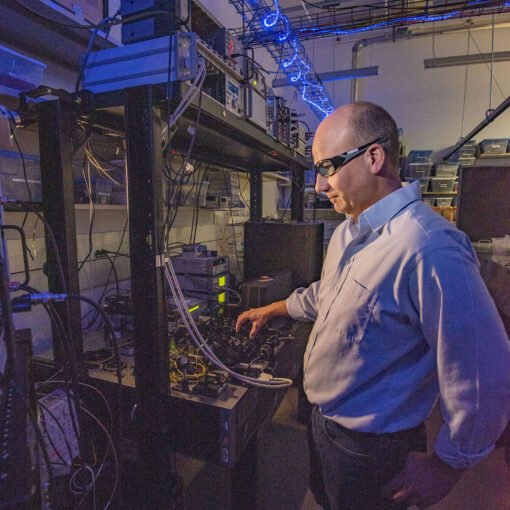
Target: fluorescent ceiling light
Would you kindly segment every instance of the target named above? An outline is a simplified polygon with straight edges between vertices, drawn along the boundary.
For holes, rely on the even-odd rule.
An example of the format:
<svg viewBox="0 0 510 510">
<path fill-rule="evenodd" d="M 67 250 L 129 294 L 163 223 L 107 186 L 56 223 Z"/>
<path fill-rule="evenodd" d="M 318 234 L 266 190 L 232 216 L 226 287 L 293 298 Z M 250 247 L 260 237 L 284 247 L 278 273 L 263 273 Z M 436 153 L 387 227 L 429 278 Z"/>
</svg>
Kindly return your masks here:
<svg viewBox="0 0 510 510">
<path fill-rule="evenodd" d="M 424 59 L 424 65 L 425 69 L 433 68 L 457 66 L 464 65 L 479 64 L 495 62 L 510 61 L 510 51 L 502 51 L 504 52 L 487 53 L 479 54 L 454 56 L 429 59 Z"/>
</svg>

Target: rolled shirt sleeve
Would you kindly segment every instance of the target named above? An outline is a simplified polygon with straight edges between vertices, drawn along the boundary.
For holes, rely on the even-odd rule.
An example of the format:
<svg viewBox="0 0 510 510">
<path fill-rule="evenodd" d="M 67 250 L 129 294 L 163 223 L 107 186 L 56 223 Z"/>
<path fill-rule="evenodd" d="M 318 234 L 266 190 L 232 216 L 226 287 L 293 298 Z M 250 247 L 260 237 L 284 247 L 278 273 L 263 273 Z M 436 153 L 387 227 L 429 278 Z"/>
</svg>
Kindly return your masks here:
<svg viewBox="0 0 510 510">
<path fill-rule="evenodd" d="M 303 287 L 297 289 L 287 298 L 286 302 L 287 310 L 292 319 L 304 321 L 315 321 L 317 317 L 318 300 L 318 296 L 320 285 L 320 280 L 313 283 L 307 288 Z"/>
<path fill-rule="evenodd" d="M 445 422 L 436 440 L 435 451 L 442 460 L 455 468 L 465 468 L 477 463 L 490 453 L 510 418 L 510 345 L 502 321 L 479 273 L 476 255 L 467 248 L 439 248 L 428 251 L 418 263 L 409 280 L 410 292 L 425 339 L 435 351 L 442 412 Z"/>
</svg>

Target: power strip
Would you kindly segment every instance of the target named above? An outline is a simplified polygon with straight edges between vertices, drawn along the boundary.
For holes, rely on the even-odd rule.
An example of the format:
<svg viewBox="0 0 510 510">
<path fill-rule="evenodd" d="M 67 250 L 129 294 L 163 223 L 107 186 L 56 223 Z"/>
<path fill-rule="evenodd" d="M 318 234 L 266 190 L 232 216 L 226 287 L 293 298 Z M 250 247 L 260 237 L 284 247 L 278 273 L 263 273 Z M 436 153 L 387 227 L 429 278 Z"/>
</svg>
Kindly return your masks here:
<svg viewBox="0 0 510 510">
<path fill-rule="evenodd" d="M 56 390 L 38 400 L 38 421 L 50 462 L 53 463 L 52 472 L 56 477 L 66 475 L 70 472 L 73 459 L 79 455 L 79 449 L 77 437 L 73 426 L 69 403 L 66 393 L 62 390 Z M 48 491 L 49 479 L 47 466 L 41 453 L 40 471 L 42 504 L 41 510 L 52 510 Z M 71 395 L 71 407 L 74 414 L 74 403 Z M 67 465 L 62 465 L 63 460 Z"/>
</svg>

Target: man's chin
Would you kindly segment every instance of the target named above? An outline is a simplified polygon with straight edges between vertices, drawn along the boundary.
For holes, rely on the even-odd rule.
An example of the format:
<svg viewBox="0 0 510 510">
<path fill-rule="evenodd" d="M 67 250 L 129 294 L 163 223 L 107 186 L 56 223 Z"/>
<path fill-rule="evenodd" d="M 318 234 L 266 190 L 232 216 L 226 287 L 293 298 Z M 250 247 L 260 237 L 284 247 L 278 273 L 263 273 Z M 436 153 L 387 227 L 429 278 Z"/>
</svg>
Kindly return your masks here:
<svg viewBox="0 0 510 510">
<path fill-rule="evenodd" d="M 332 202 L 333 207 L 336 212 L 340 214 L 346 214 L 346 211 L 344 206 L 343 205 L 336 202 Z"/>
</svg>

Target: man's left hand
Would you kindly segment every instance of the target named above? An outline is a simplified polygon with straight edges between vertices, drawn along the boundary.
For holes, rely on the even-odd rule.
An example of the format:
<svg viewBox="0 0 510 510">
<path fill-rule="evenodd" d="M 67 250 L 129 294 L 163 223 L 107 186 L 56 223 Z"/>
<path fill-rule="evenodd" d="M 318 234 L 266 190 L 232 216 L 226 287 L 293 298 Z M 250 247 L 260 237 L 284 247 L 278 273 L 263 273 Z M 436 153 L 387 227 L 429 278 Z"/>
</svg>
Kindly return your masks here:
<svg viewBox="0 0 510 510">
<path fill-rule="evenodd" d="M 402 471 L 388 483 L 384 490 L 384 494 L 394 503 L 399 504 L 406 503 L 410 506 L 415 505 L 421 510 L 429 507 L 445 497 L 462 475 L 464 469 L 455 469 L 444 462 L 435 454 L 429 455 L 416 452 L 411 452 Z"/>
</svg>

